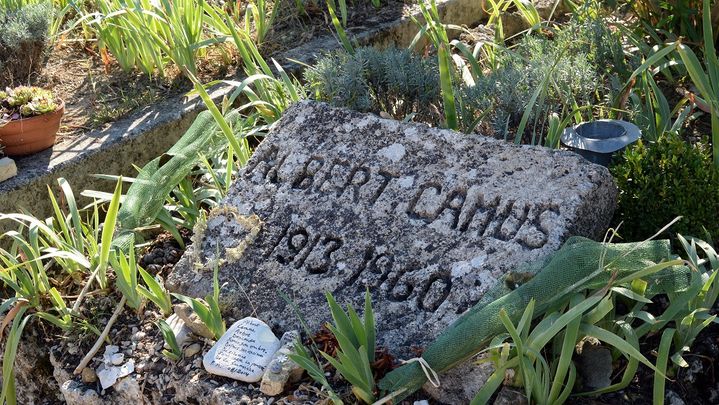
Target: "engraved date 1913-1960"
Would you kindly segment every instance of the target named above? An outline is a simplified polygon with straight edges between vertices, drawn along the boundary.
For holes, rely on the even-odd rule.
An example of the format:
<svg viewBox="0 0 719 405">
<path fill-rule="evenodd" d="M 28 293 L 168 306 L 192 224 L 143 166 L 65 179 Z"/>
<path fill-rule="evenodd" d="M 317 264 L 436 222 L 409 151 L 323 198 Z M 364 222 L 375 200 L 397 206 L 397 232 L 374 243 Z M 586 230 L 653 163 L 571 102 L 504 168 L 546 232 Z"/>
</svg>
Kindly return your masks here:
<svg viewBox="0 0 719 405">
<path fill-rule="evenodd" d="M 265 259 L 273 260 L 282 265 L 314 275 L 340 277 L 343 281 L 339 288 L 354 288 L 349 286 L 355 286 L 359 291 L 367 287 L 382 294 L 385 299 L 392 302 L 406 302 L 423 311 L 433 312 L 446 301 L 450 294 L 452 286 L 452 279 L 449 269 L 439 267 L 433 268 L 422 266 L 417 262 L 403 263 L 396 262 L 394 255 L 385 247 L 369 245 L 362 249 L 351 249 L 341 236 L 323 235 L 309 231 L 306 227 L 293 224 L 284 228 L 271 244 Z M 355 262 L 360 264 L 355 268 L 347 268 L 345 262 Z M 458 303 L 458 308 L 468 308 L 473 302 Z M 348 255 L 361 255 L 355 260 L 349 260 Z M 340 256 L 339 249 L 346 248 Z"/>
</svg>

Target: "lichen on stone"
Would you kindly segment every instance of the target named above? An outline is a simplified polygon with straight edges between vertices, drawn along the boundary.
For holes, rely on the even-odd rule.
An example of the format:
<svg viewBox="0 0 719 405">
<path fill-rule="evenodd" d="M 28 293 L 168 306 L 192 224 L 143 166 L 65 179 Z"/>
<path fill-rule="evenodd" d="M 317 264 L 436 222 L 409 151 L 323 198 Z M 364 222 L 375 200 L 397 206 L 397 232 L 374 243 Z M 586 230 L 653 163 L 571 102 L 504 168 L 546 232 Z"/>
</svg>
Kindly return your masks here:
<svg viewBox="0 0 719 405">
<path fill-rule="evenodd" d="M 201 258 L 202 244 L 207 227 L 207 215 L 202 211 L 199 218 L 198 218 L 193 230 L 193 234 L 191 238 L 192 245 L 188 251 L 190 262 L 195 270 L 200 270 L 203 266 Z"/>
<path fill-rule="evenodd" d="M 235 220 L 249 231 L 248 235 L 244 239 L 240 241 L 236 247 L 232 248 L 227 248 L 225 252 L 225 256 L 228 263 L 232 263 L 238 261 L 242 256 L 248 246 L 253 244 L 263 225 L 261 219 L 256 215 L 243 216 L 239 214 L 235 216 Z"/>
<path fill-rule="evenodd" d="M 218 266 L 238 261 L 242 256 L 247 248 L 253 244 L 262 227 L 262 220 L 256 215 L 242 215 L 235 207 L 227 206 L 220 206 L 211 210 L 207 215 L 202 217 L 197 221 L 192 239 L 193 246 L 190 253 L 191 262 L 196 270 L 211 270 Z M 226 222 L 232 222 L 223 228 L 230 234 L 207 235 L 208 223 L 218 218 L 224 218 Z M 212 258 L 208 256 L 208 260 L 203 260 L 202 252 L 216 252 Z M 226 246 L 227 241 L 238 241 L 234 246 Z"/>
</svg>

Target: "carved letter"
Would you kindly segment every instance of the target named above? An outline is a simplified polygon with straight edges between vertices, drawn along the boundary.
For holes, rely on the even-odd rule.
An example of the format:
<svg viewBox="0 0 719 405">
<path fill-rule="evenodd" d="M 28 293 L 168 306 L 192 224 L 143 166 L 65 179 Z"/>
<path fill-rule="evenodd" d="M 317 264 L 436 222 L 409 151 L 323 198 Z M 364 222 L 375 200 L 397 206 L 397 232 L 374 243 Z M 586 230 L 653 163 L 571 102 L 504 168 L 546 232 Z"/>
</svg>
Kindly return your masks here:
<svg viewBox="0 0 719 405">
<path fill-rule="evenodd" d="M 326 273 L 330 268 L 332 260 L 331 255 L 343 245 L 342 239 L 335 237 L 324 237 L 320 243 L 321 249 L 313 251 L 311 255 L 308 258 L 306 264 L 308 272 L 314 274 Z"/>
<path fill-rule="evenodd" d="M 369 168 L 358 166 L 353 168 L 351 172 L 347 182 L 343 188 L 343 192 L 349 190 L 351 193 L 352 199 L 355 203 L 359 201 L 360 193 L 360 188 L 364 185 L 369 182 L 371 174 Z"/>
<path fill-rule="evenodd" d="M 279 180 L 278 172 L 287 157 L 285 155 L 278 159 L 279 151 L 277 146 L 273 145 L 269 149 L 263 156 L 255 155 L 251 160 L 245 172 L 245 177 L 251 177 L 257 174 L 274 184 L 278 184 Z"/>
<path fill-rule="evenodd" d="M 484 195 L 480 194 L 474 194 L 471 205 L 466 203 L 464 205 L 469 207 L 460 217 L 461 219 L 458 223 L 458 229 L 463 230 L 472 229 L 472 232 L 476 232 L 477 235 L 483 235 L 486 231 L 493 220 L 495 216 L 496 210 L 500 202 L 499 197 L 495 197 L 492 201 L 486 201 Z"/>
<path fill-rule="evenodd" d="M 351 179 L 352 168 L 349 162 L 339 159 L 335 159 L 329 167 L 325 174 L 325 176 L 323 180 L 316 185 L 316 190 L 324 192 L 330 192 L 334 191 L 337 196 L 341 196 L 345 186 Z"/>
<path fill-rule="evenodd" d="M 523 208 L 521 208 L 512 201 L 513 206 L 510 214 L 500 227 L 497 238 L 504 241 L 511 241 L 517 234 L 526 221 L 531 207 L 531 206 L 525 203 Z"/>
<path fill-rule="evenodd" d="M 396 302 L 406 301 L 414 291 L 414 285 L 410 279 L 410 274 L 404 269 L 400 269 L 392 274 L 392 277 L 387 277 L 386 289 L 387 299 Z"/>
<path fill-rule="evenodd" d="M 324 164 L 324 160 L 320 157 L 312 157 L 306 162 L 304 167 L 298 177 L 294 181 L 292 185 L 293 189 L 301 189 L 306 190 L 310 188 L 314 182 L 316 174 L 320 171 Z"/>
<path fill-rule="evenodd" d="M 462 209 L 466 199 L 466 190 L 462 188 L 458 188 L 449 193 L 442 206 L 436 218 L 441 220 L 445 213 L 448 213 L 451 217 L 450 224 L 449 222 L 450 229 L 457 229 Z"/>
<path fill-rule="evenodd" d="M 374 205 L 381 196 L 389 184 L 391 180 L 397 177 L 397 176 L 391 173 L 387 172 L 381 169 L 377 174 L 381 178 L 379 186 L 371 195 L 369 201 L 370 205 Z"/>
<path fill-rule="evenodd" d="M 559 207 L 555 204 L 543 204 L 539 205 L 535 205 L 531 210 L 528 216 L 529 218 L 522 227 L 520 236 L 515 241 L 527 249 L 534 249 L 543 247 L 547 242 L 550 231 L 542 222 L 541 217 L 546 213 L 557 215 L 559 215 Z"/>
<path fill-rule="evenodd" d="M 452 286 L 450 274 L 434 274 L 428 281 L 420 294 L 419 293 L 417 304 L 420 309 L 430 312 L 434 312 L 446 299 L 449 295 Z"/>
<path fill-rule="evenodd" d="M 407 213 L 410 218 L 415 219 L 421 219 L 426 223 L 430 223 L 436 219 L 439 213 L 439 209 L 441 208 L 440 197 L 442 189 L 439 184 L 433 182 L 429 182 L 422 185 L 414 198 L 408 203 Z"/>
</svg>

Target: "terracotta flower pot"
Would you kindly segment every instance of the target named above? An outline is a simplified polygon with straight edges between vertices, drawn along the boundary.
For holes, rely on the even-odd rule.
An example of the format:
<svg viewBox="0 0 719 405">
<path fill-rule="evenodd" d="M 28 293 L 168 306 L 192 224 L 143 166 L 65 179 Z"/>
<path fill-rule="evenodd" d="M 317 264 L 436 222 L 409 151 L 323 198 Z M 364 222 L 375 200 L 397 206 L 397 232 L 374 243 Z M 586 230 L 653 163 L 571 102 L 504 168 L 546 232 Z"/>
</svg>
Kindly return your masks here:
<svg viewBox="0 0 719 405">
<path fill-rule="evenodd" d="M 64 103 L 60 102 L 58 109 L 53 112 L 38 116 L 11 121 L 4 125 L 0 125 L 0 142 L 4 147 L 4 153 L 9 156 L 20 156 L 32 154 L 46 149 L 54 145 L 56 137 L 64 111 Z"/>
</svg>

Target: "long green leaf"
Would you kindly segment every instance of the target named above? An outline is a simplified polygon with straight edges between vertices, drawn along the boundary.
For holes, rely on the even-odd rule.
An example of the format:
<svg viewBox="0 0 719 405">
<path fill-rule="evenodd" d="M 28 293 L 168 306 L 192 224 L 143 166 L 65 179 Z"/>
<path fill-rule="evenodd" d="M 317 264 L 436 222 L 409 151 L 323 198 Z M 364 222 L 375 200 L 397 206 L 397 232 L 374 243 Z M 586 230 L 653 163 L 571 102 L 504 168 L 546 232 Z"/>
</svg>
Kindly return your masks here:
<svg viewBox="0 0 719 405">
<path fill-rule="evenodd" d="M 571 373 L 572 366 L 572 359 L 579 333 L 579 327 L 582 321 L 582 316 L 577 316 L 568 323 L 564 333 L 561 350 L 549 393 L 548 403 L 552 403 L 560 397 L 562 392 L 562 385 L 568 373 Z M 577 305 L 583 298 L 583 294 L 577 294 L 571 299 L 570 307 Z M 567 387 L 571 393 L 572 387 L 568 382 Z"/>
<path fill-rule="evenodd" d="M 120 203 L 120 199 L 122 191 L 122 181 L 121 179 L 117 182 L 113 196 L 113 197 L 108 208 L 103 226 L 101 241 L 101 247 L 98 264 L 98 279 L 102 288 L 107 287 L 107 276 L 106 271 L 108 263 L 112 241 L 114 235 Z"/>
<path fill-rule="evenodd" d="M 659 347 L 657 359 L 657 370 L 654 375 L 653 398 L 653 405 L 664 405 L 665 393 L 666 368 L 672 341 L 676 329 L 669 328 L 664 330 Z"/>
<path fill-rule="evenodd" d="M 375 360 L 376 340 L 376 331 L 374 315 L 369 289 L 367 288 L 365 293 L 364 316 L 364 323 L 367 346 L 368 361 L 373 364 Z"/>
<path fill-rule="evenodd" d="M 593 325 L 582 324 L 580 327 L 580 331 L 586 334 L 617 348 L 622 354 L 628 357 L 633 357 L 660 375 L 665 378 L 665 374 L 660 372 L 657 368 L 642 355 L 638 348 L 632 345 L 625 340 L 613 333 Z"/>
<path fill-rule="evenodd" d="M 27 323 L 32 316 L 24 316 L 28 307 L 22 307 L 15 316 L 7 341 L 5 345 L 2 368 L 3 372 L 2 385 L 2 390 L 0 393 L 0 403 L 6 403 L 9 405 L 16 405 L 16 400 L 14 368 L 14 364 L 21 335 Z"/>
<path fill-rule="evenodd" d="M 352 344 L 353 347 L 359 347 L 359 342 L 353 332 L 351 320 L 337 303 L 331 293 L 327 292 L 325 295 L 328 303 L 329 309 L 337 329 L 339 333 L 347 337 Z"/>
<path fill-rule="evenodd" d="M 75 234 L 74 240 L 75 248 L 80 252 L 84 251 L 84 239 L 82 233 L 82 223 L 74 195 L 72 189 L 67 181 L 63 178 L 59 178 L 58 182 L 63 192 L 67 205 L 69 209 L 72 222 L 72 227 Z"/>
<path fill-rule="evenodd" d="M 168 293 L 154 277 L 141 267 L 137 268 L 143 280 L 147 286 L 147 289 L 141 286 L 138 290 L 141 294 L 154 303 L 159 307 L 165 316 L 170 315 L 172 311 L 171 299 Z"/>
<path fill-rule="evenodd" d="M 458 128 L 458 123 L 453 84 L 452 82 L 451 59 L 447 43 L 440 43 L 437 51 L 440 76 L 440 86 L 443 100 L 443 104 L 445 119 L 445 126 L 450 129 L 457 130 Z"/>
</svg>

